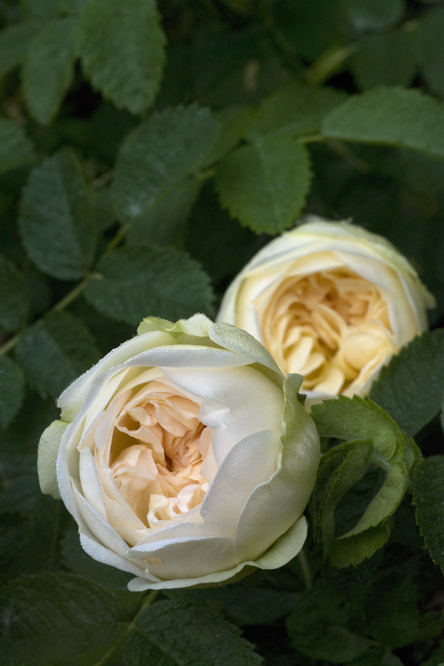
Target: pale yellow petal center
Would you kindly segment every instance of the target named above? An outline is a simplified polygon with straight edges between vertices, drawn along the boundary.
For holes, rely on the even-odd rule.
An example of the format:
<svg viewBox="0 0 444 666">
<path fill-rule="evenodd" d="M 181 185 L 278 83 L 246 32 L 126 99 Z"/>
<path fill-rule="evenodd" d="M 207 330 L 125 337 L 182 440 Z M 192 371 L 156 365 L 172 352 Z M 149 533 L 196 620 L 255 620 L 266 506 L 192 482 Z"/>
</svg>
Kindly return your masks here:
<svg viewBox="0 0 444 666">
<path fill-rule="evenodd" d="M 302 374 L 305 378 L 302 388 L 330 394 L 353 393 L 357 384 L 362 385 L 387 356 L 394 352 L 393 332 L 390 324 L 387 304 L 377 286 L 345 267 L 340 267 L 304 275 L 290 276 L 282 280 L 271 295 L 261 317 L 261 332 L 263 341 L 284 373 L 295 372 Z"/>
<path fill-rule="evenodd" d="M 139 519 L 148 527 L 158 526 L 159 521 L 170 520 L 190 510 L 201 503 L 209 484 L 201 474 L 201 468 L 211 444 L 211 429 L 198 420 L 200 406 L 187 396 L 180 394 L 179 389 L 154 380 L 143 386 L 121 411 L 114 424 L 109 464 L 115 482 L 121 493 Z"/>
</svg>

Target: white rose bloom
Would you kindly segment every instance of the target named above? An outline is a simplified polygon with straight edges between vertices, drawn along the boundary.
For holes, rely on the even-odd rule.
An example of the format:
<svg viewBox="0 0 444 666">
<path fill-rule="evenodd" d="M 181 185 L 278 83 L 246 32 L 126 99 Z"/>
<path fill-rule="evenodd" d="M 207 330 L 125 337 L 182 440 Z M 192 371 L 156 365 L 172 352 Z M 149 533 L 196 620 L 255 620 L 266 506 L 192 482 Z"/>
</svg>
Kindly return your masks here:
<svg viewBox="0 0 444 666">
<path fill-rule="evenodd" d="M 434 299 L 420 281 L 414 268 L 386 239 L 346 222 L 337 223 L 311 218 L 308 222 L 276 238 L 255 255 L 234 280 L 224 296 L 217 320 L 230 323 L 247 331 L 268 349 L 283 373 L 298 373 L 304 376 L 302 391 L 307 394 L 308 404 L 339 394 L 365 396 L 380 370 L 401 347 L 427 328 L 426 308 L 434 307 Z"/>
<path fill-rule="evenodd" d="M 267 351 L 250 335 L 227 324 L 214 324 L 201 314 L 175 324 L 155 318 L 146 318 L 139 328 L 139 335 L 117 348 L 65 390 L 57 402 L 62 410 L 61 420 L 53 423 L 41 436 L 38 465 L 41 490 L 61 498 L 78 524 L 82 546 L 94 559 L 136 575 L 129 585 L 130 590 L 160 589 L 230 582 L 256 568 L 271 569 L 285 564 L 300 551 L 306 537 L 306 520 L 302 515 L 314 485 L 320 455 L 319 440 L 314 424 L 299 402 L 297 393 L 302 378 L 292 375 L 285 380 Z"/>
</svg>

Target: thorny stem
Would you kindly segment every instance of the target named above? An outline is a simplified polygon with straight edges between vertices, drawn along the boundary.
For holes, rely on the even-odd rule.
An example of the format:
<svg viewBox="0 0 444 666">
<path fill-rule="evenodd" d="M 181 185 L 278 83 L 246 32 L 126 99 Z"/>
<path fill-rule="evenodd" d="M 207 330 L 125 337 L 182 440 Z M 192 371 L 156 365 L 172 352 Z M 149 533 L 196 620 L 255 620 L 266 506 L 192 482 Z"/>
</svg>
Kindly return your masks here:
<svg viewBox="0 0 444 666">
<path fill-rule="evenodd" d="M 302 549 L 297 556 L 299 564 L 300 565 L 304 582 L 306 591 L 312 591 L 312 577 L 310 568 L 306 554 L 304 550 Z"/>
<path fill-rule="evenodd" d="M 110 647 L 106 654 L 97 662 L 96 662 L 94 666 L 104 666 L 108 660 L 120 647 L 125 639 L 136 627 L 137 619 L 142 612 L 155 601 L 159 593 L 159 590 L 152 590 L 145 598 L 140 608 L 132 621 L 127 625 L 126 630 L 122 634 L 117 643 Z"/>
</svg>

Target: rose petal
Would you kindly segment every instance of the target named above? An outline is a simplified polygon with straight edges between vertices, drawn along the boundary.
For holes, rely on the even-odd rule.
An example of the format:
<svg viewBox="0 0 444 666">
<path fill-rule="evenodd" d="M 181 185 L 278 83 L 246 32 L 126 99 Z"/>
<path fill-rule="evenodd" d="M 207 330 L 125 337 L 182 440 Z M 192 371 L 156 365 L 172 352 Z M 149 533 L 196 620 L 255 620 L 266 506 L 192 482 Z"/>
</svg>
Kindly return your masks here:
<svg viewBox="0 0 444 666">
<path fill-rule="evenodd" d="M 216 462 L 220 466 L 227 454 L 236 443 L 251 434 L 263 430 L 280 430 L 283 407 L 283 398 L 282 391 L 259 371 L 247 366 L 245 367 L 212 369 L 196 368 L 192 372 L 187 368 L 162 368 L 166 376 L 183 389 L 203 400 L 199 419 L 213 430 L 212 446 Z M 248 419 L 245 418 L 245 413 L 249 415 Z"/>
<path fill-rule="evenodd" d="M 234 541 L 220 537 L 186 537 L 179 539 L 175 539 L 136 546 L 131 549 L 130 553 L 131 557 L 143 559 L 150 558 L 157 558 L 163 563 L 147 565 L 149 572 L 163 579 L 171 579 L 192 578 L 232 568 L 236 565 Z"/>
<path fill-rule="evenodd" d="M 258 557 L 268 549 L 274 541 L 290 528 L 303 512 L 313 489 L 320 457 L 320 445 L 315 425 L 298 400 L 297 394 L 301 378 L 296 375 L 288 375 L 285 381 L 286 399 L 286 406 L 284 415 L 286 432 L 282 439 L 282 458 L 275 474 L 266 482 L 261 484 L 254 489 L 247 501 L 240 516 L 236 534 L 236 554 L 238 561 L 250 560 Z"/>
<path fill-rule="evenodd" d="M 61 395 L 58 400 L 58 405 L 62 411 L 64 420 L 72 421 L 81 408 L 92 381 L 99 375 L 103 375 L 107 371 L 111 369 L 118 370 L 121 365 L 135 356 L 143 352 L 148 348 L 159 347 L 165 345 L 174 344 L 174 338 L 163 331 L 153 331 L 129 340 L 110 352 L 98 363 L 72 383 Z"/>
<path fill-rule="evenodd" d="M 302 548 L 307 534 L 307 522 L 303 516 L 284 534 L 275 542 L 270 550 L 256 561 L 243 562 L 229 570 L 198 576 L 194 578 L 178 579 L 156 583 L 147 582 L 144 578 L 139 577 L 132 580 L 128 583 L 128 590 L 140 592 L 149 589 L 195 588 L 234 582 L 254 572 L 254 567 L 267 570 L 282 567 L 298 554 Z"/>
<path fill-rule="evenodd" d="M 40 439 L 38 447 L 38 460 L 37 465 L 40 488 L 42 493 L 51 495 L 55 499 L 61 498 L 57 482 L 56 467 L 56 463 L 62 437 L 69 424 L 63 420 L 58 420 L 51 423 L 45 430 Z"/>
</svg>

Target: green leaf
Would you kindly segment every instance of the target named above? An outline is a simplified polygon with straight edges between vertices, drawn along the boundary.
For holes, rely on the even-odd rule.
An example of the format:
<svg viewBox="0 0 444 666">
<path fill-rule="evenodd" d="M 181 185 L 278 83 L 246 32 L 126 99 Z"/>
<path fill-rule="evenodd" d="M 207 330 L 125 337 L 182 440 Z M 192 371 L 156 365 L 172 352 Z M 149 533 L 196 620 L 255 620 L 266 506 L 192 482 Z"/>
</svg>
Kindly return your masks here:
<svg viewBox="0 0 444 666">
<path fill-rule="evenodd" d="M 48 496 L 42 495 L 38 486 L 36 475 L 31 478 L 28 474 L 27 499 L 32 508 L 27 514 L 17 512 L 0 514 L 0 585 L 4 585 L 13 578 L 27 574 L 37 573 L 54 565 L 56 550 L 54 546 L 58 538 L 58 530 L 61 522 L 63 506 L 60 502 L 56 502 Z M 4 656 L 3 646 L 0 638 L 0 653 Z M 32 484 L 28 483 L 32 478 Z"/>
<path fill-rule="evenodd" d="M 364 559 L 369 558 L 386 543 L 390 535 L 390 526 L 387 522 L 374 527 L 368 528 L 364 531 L 341 540 L 338 539 L 332 542 L 328 552 L 328 556 L 331 562 L 338 568 L 345 568 L 351 566 L 356 566 L 361 563 Z"/>
<path fill-rule="evenodd" d="M 89 0 L 19 0 L 21 15 L 34 24 L 44 24 L 51 20 L 60 16 L 77 15 Z"/>
<path fill-rule="evenodd" d="M 397 656 L 388 651 L 386 647 L 381 647 L 372 647 L 359 658 L 349 663 L 349 666 L 404 666 L 403 664 Z"/>
<path fill-rule="evenodd" d="M 4 431 L 0 430 L 0 445 L 3 463 L 10 461 L 22 462 L 26 457 L 30 457 L 34 473 L 36 473 L 36 455 L 38 443 L 43 430 L 54 420 L 59 417 L 59 411 L 56 407 L 53 399 L 44 401 L 34 392 L 29 389 L 25 392 L 23 403 L 20 410 L 12 422 Z"/>
<path fill-rule="evenodd" d="M 402 567 L 395 567 L 379 574 L 370 589 L 369 594 L 370 601 L 367 611 L 370 635 L 378 642 L 389 646 L 393 649 L 402 647 L 419 639 L 419 634 L 420 613 L 418 607 L 418 589 L 411 572 L 406 574 Z"/>
<path fill-rule="evenodd" d="M 383 144 L 413 149 L 438 156 L 444 156 L 444 105 L 415 89 L 406 90 L 401 88 L 380 87 L 351 98 L 333 110 L 323 122 L 322 134 L 327 138 L 361 142 Z"/>
<path fill-rule="evenodd" d="M 311 503 L 316 526 L 314 537 L 328 548 L 328 555 L 337 566 L 357 565 L 364 557 L 370 557 L 388 538 L 389 526 L 386 522 L 399 505 L 406 489 L 409 471 L 415 463 L 416 453 L 412 446 L 393 419 L 373 402 L 355 396 L 351 399 L 340 395 L 338 400 L 328 400 L 312 408 L 312 415 L 320 436 L 349 440 L 360 440 L 349 442 L 348 447 L 343 445 L 335 446 L 322 457 L 320 471 Z M 363 477 L 369 462 L 383 470 L 386 475 L 384 481 L 370 501 L 356 524 L 329 544 L 335 529 L 334 509 L 339 499 Z M 361 440 L 369 440 L 373 446 L 373 452 L 365 451 L 368 443 Z M 406 442 L 408 453 L 404 453 Z"/>
<path fill-rule="evenodd" d="M 402 434 L 395 422 L 377 405 L 369 399 L 363 399 L 357 396 L 350 398 L 339 396 L 338 400 L 325 400 L 321 404 L 313 406 L 312 413 L 320 436 L 349 440 L 367 439 L 372 441 L 376 452 L 383 461 L 401 460 L 404 446 Z"/>
<path fill-rule="evenodd" d="M 15 124 L 11 119 L 0 118 L 0 174 L 30 163 L 34 160 L 34 147 L 32 142 L 26 135 L 23 129 Z"/>
<path fill-rule="evenodd" d="M 434 562 L 444 571 L 444 456 L 440 455 L 425 458 L 418 468 L 413 481 L 413 502 L 416 507 L 416 519 L 428 550 Z"/>
<path fill-rule="evenodd" d="M 311 175 L 308 152 L 304 146 L 296 140 L 287 136 L 269 136 L 258 142 L 253 146 L 242 146 L 221 161 L 216 167 L 216 185 L 222 205 L 227 208 L 232 216 L 238 218 L 241 224 L 250 228 L 257 233 L 277 234 L 291 226 L 303 207 L 310 185 Z"/>
<path fill-rule="evenodd" d="M 239 626 L 249 626 L 259 624 L 267 624 L 287 615 L 298 606 L 301 594 L 293 591 L 295 580 L 287 570 L 281 569 L 261 575 L 257 581 L 254 577 L 247 577 L 235 585 L 229 585 L 216 588 L 189 590 L 165 590 L 164 594 L 174 601 L 181 601 L 211 608 L 232 620 Z M 281 579 L 281 575 L 283 580 L 282 588 L 276 589 L 272 588 L 275 578 Z M 285 587 L 291 589 L 292 591 L 286 591 Z"/>
<path fill-rule="evenodd" d="M 43 162 L 32 170 L 23 192 L 19 222 L 25 248 L 30 257 L 42 271 L 60 279 L 75 280 L 83 277 L 94 257 L 96 235 L 89 195 L 80 162 L 70 149 L 65 148 Z"/>
<path fill-rule="evenodd" d="M 24 377 L 21 368 L 12 360 L 8 357 L 4 356 L 0 356 L 0 426 L 5 429 L 14 418 L 20 409 L 24 396 Z"/>
<path fill-rule="evenodd" d="M 97 266 L 97 271 L 86 287 L 85 296 L 90 303 L 104 314 L 118 320 L 137 326 L 145 316 L 158 316 L 173 321 L 190 316 L 196 312 L 212 312 L 212 293 L 207 276 L 196 262 L 184 254 L 172 248 L 145 247 L 118 250 L 104 257 Z"/>
<path fill-rule="evenodd" d="M 325 116 L 334 108 L 346 99 L 344 93 L 325 87 L 313 87 L 294 82 L 279 88 L 263 101 L 247 125 L 246 138 L 253 142 L 270 134 L 289 134 L 295 137 L 319 131 Z"/>
<path fill-rule="evenodd" d="M 160 19 L 154 0 L 90 0 L 78 20 L 78 46 L 84 68 L 94 87 L 98 89 L 119 108 L 125 108 L 134 113 L 140 113 L 152 105 L 158 91 L 163 70 L 165 37 L 160 24 Z"/>
<path fill-rule="evenodd" d="M 128 618 L 127 613 L 114 595 L 107 589 L 93 582 L 71 574 L 59 574 L 44 574 L 14 581 L 5 591 L 1 598 L 2 617 L 8 618 L 0 643 L 0 650 L 5 666 L 28 666 L 46 663 L 50 660 L 60 661 L 86 655 L 101 647 L 113 642 L 117 643 L 126 630 L 124 623 Z"/>
<path fill-rule="evenodd" d="M 143 216 L 162 198 L 187 176 L 196 174 L 202 161 L 212 146 L 217 136 L 218 124 L 209 109 L 192 106 L 185 108 L 167 109 L 159 113 L 155 113 L 130 134 L 123 144 L 116 166 L 116 173 L 113 185 L 113 191 L 117 215 L 120 220 L 127 223 Z"/>
<path fill-rule="evenodd" d="M 19 0 L 21 14 L 26 19 L 28 19 L 35 24 L 41 23 L 45 23 L 58 16 L 59 5 L 59 0 L 38 0 L 37 2 L 34 0 Z"/>
<path fill-rule="evenodd" d="M 425 333 L 402 348 L 398 355 L 394 356 L 388 365 L 383 368 L 377 382 L 373 383 L 370 394 L 371 398 L 390 414 L 407 434 L 413 436 L 440 412 L 442 397 L 444 389 L 444 328 Z"/>
<path fill-rule="evenodd" d="M 313 522 L 313 536 L 316 541 L 323 543 L 326 551 L 335 535 L 335 507 L 343 495 L 363 477 L 373 452 L 373 446 L 370 440 L 359 441 L 343 443 L 330 449 L 322 456 L 315 487 L 310 502 L 310 511 Z"/>
<path fill-rule="evenodd" d="M 1 502 L 0 507 L 0 514 L 11 513 L 19 513 L 25 516 L 30 515 L 35 508 L 41 494 L 38 480 L 35 470 L 35 459 L 30 466 L 28 456 L 23 456 L 17 469 L 12 469 L 11 465 L 6 464 L 4 471 L 5 473 L 1 483 L 2 487 L 0 498 Z M 14 472 L 18 472 L 15 476 Z"/>
<path fill-rule="evenodd" d="M 220 160 L 226 154 L 234 148 L 245 134 L 248 125 L 254 113 L 253 107 L 245 106 L 233 107 L 229 106 L 220 110 L 216 116 L 219 123 L 219 129 L 215 143 L 205 159 L 202 167 L 205 168 Z"/>
<path fill-rule="evenodd" d="M 257 666 L 263 663 L 262 658 L 253 651 L 253 645 L 240 637 L 240 630 L 227 622 L 216 613 L 202 607 L 170 601 L 160 601 L 145 609 L 137 618 L 137 627 L 140 633 L 129 636 L 124 643 L 124 658 L 127 666 L 191 666 L 197 665 L 202 666 Z"/>
<path fill-rule="evenodd" d="M 431 90 L 444 97 L 444 55 L 441 46 L 441 41 L 444 28 L 444 8 L 440 7 L 427 13 L 420 21 L 417 40 L 418 38 L 419 61 L 423 74 Z"/>
<path fill-rule="evenodd" d="M 442 639 L 438 646 L 432 653 L 428 659 L 421 664 L 421 666 L 439 666 L 444 663 L 444 642 Z"/>
<path fill-rule="evenodd" d="M 362 601 L 359 594 L 349 595 L 344 588 L 336 589 L 325 576 L 317 578 L 312 590 L 301 596 L 298 606 L 288 617 L 286 622 L 288 634 L 295 648 L 304 655 L 313 659 L 342 664 L 351 661 L 364 653 L 370 647 L 370 641 L 359 634 L 360 626 L 360 614 L 362 614 Z"/>
<path fill-rule="evenodd" d="M 101 355 L 91 334 L 81 321 L 72 315 L 65 312 L 49 313 L 41 322 L 24 331 L 19 340 L 17 347 L 17 355 L 31 384 L 36 388 L 42 397 L 50 396 L 57 397 L 68 385 L 100 359 Z"/>
<path fill-rule="evenodd" d="M 414 78 L 416 71 L 416 64 L 415 33 L 404 29 L 399 29 L 364 37 L 359 43 L 359 49 L 351 60 L 351 66 L 359 86 L 364 91 L 382 85 L 392 86 L 397 85 L 408 86 Z"/>
<path fill-rule="evenodd" d="M 185 246 L 192 256 L 200 262 L 212 278 L 214 284 L 218 285 L 222 280 L 228 281 L 222 285 L 223 289 L 245 265 L 251 258 L 254 253 L 261 248 L 261 240 L 251 231 L 241 226 L 229 216 L 228 212 L 221 208 L 212 183 L 207 181 L 187 223 L 186 231 Z M 220 252 L 223 247 L 230 248 L 229 252 Z"/>
<path fill-rule="evenodd" d="M 158 199 L 154 206 L 149 209 L 146 214 L 137 219 L 131 226 L 126 237 L 126 242 L 130 245 L 138 246 L 151 244 L 159 246 L 179 244 L 184 231 L 184 227 L 193 206 L 199 194 L 203 181 L 190 177 L 182 180 L 174 187 L 166 193 L 164 197 Z"/>
<path fill-rule="evenodd" d="M 27 49 L 36 31 L 35 25 L 29 21 L 8 26 L 0 32 L 0 76 L 3 77 L 18 66 L 23 60 Z"/>
<path fill-rule="evenodd" d="M 287 43 L 294 44 L 298 52 L 306 61 L 312 61 L 320 57 L 326 52 L 333 50 L 339 45 L 347 44 L 352 38 L 350 21 L 342 0 L 299 0 L 295 2 L 291 0 L 285 0 L 275 4 L 275 12 L 278 25 L 281 32 L 287 39 Z"/>
<path fill-rule="evenodd" d="M 28 315 L 29 308 L 29 304 L 25 282 L 24 278 L 13 263 L 8 259 L 0 254 L 0 329 L 9 332 L 13 332 L 20 328 L 25 322 Z"/>
<path fill-rule="evenodd" d="M 45 24 L 38 34 L 32 39 L 25 56 L 22 73 L 23 89 L 25 100 L 30 112 L 38 122 L 45 125 L 50 123 L 57 113 L 64 98 L 71 84 L 74 72 L 75 50 L 74 36 L 75 30 L 75 20 L 68 18 L 57 18 Z"/>
<path fill-rule="evenodd" d="M 360 31 L 371 30 L 379 30 L 397 23 L 402 17 L 405 10 L 405 5 L 404 0 L 343 0 L 343 3 L 355 28 Z"/>
</svg>

